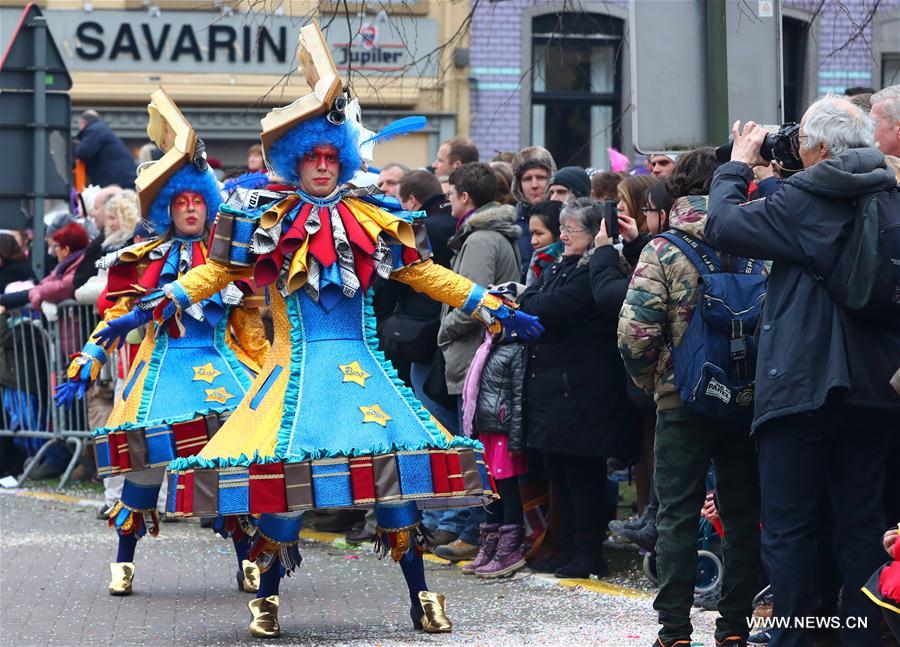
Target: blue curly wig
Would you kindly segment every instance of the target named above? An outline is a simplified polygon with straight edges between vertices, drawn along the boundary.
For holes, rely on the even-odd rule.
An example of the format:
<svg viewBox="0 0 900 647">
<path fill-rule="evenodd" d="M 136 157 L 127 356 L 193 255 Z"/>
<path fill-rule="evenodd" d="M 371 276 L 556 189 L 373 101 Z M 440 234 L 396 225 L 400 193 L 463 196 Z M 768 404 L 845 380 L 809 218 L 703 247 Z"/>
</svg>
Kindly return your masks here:
<svg viewBox="0 0 900 647">
<path fill-rule="evenodd" d="M 350 180 L 358 169 L 363 165 L 358 146 L 358 136 L 356 126 L 349 121 L 339 126 L 333 125 L 324 117 L 317 117 L 294 127 L 274 143 L 266 156 L 271 168 L 280 176 L 289 182 L 299 185 L 298 163 L 301 157 L 318 145 L 331 144 L 337 149 L 339 155 L 340 171 L 338 182 L 339 186 Z"/>
<path fill-rule="evenodd" d="M 174 174 L 165 184 L 156 196 L 146 217 L 157 234 L 164 235 L 172 224 L 169 209 L 172 200 L 180 193 L 187 191 L 191 191 L 202 194 L 206 202 L 208 223 L 212 223 L 218 211 L 222 198 L 215 177 L 210 170 L 200 172 L 193 164 L 188 163 Z"/>
</svg>

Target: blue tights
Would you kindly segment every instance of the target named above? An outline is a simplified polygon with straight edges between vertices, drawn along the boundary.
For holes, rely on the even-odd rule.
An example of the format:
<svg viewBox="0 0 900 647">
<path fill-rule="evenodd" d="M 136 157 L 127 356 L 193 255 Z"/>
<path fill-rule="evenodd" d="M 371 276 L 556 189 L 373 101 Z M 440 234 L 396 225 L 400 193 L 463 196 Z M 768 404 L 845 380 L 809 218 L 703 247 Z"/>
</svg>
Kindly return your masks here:
<svg viewBox="0 0 900 647">
<path fill-rule="evenodd" d="M 138 539 L 134 533 L 119 535 L 117 557 L 115 561 L 119 563 L 126 562 L 133 562 L 136 546 Z"/>
<path fill-rule="evenodd" d="M 250 540 L 247 536 L 243 536 L 239 541 L 233 534 L 232 538 L 239 570 L 243 567 L 242 561 L 248 559 L 251 546 Z"/>
<path fill-rule="evenodd" d="M 256 597 L 261 598 L 279 594 L 279 587 L 282 576 L 282 568 L 279 560 L 275 562 L 267 571 L 260 574 L 260 582 Z"/>
<path fill-rule="evenodd" d="M 418 604 L 418 593 L 421 591 L 427 591 L 428 589 L 425 579 L 424 566 L 424 562 L 422 556 L 416 553 L 415 549 L 410 549 L 401 559 L 399 564 L 407 584 L 410 598 L 413 604 Z"/>
<path fill-rule="evenodd" d="M 410 599 L 414 604 L 418 602 L 418 592 L 429 590 L 425 581 L 424 562 L 421 555 L 416 554 L 414 550 L 411 550 L 398 562 L 407 584 Z M 276 563 L 267 571 L 261 574 L 257 598 L 267 597 L 271 595 L 278 595 L 280 582 L 282 578 L 282 569 L 280 563 Z"/>
</svg>

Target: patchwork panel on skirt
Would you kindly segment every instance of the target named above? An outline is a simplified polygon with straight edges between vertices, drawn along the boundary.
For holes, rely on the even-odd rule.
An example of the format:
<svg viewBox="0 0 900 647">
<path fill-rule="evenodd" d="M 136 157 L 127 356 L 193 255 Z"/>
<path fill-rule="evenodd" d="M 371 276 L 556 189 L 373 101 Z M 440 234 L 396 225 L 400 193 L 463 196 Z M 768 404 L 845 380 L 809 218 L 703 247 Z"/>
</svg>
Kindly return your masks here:
<svg viewBox="0 0 900 647">
<path fill-rule="evenodd" d="M 280 513 L 317 508 L 366 507 L 405 500 L 425 502 L 425 507 L 456 507 L 483 504 L 496 497 L 496 490 L 481 452 L 470 450 L 426 450 L 347 458 L 343 457 L 303 462 L 253 464 L 249 467 L 231 467 L 216 469 L 197 468 L 169 473 L 170 494 L 169 509 L 181 515 L 211 516 L 216 515 Z"/>
</svg>

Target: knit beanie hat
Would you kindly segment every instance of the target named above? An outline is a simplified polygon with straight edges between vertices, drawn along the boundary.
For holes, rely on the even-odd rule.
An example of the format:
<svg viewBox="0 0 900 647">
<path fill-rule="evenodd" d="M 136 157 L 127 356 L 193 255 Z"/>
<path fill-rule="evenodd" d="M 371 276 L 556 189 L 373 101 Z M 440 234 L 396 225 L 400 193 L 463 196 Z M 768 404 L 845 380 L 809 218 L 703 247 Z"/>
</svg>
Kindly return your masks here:
<svg viewBox="0 0 900 647">
<path fill-rule="evenodd" d="M 571 191 L 575 198 L 588 197 L 591 189 L 590 180 L 585 170 L 580 167 L 574 166 L 568 166 L 560 169 L 549 178 L 548 187 L 554 185 L 560 185 L 565 187 Z"/>
<path fill-rule="evenodd" d="M 528 171 L 535 168 L 542 168 L 546 170 L 549 176 L 555 175 L 557 168 L 554 159 L 548 150 L 539 146 L 525 147 L 517 153 L 514 158 L 511 165 L 514 173 L 514 183 L 512 188 L 513 194 L 518 201 L 524 201 L 524 196 L 521 190 L 521 180 L 523 175 Z"/>
</svg>

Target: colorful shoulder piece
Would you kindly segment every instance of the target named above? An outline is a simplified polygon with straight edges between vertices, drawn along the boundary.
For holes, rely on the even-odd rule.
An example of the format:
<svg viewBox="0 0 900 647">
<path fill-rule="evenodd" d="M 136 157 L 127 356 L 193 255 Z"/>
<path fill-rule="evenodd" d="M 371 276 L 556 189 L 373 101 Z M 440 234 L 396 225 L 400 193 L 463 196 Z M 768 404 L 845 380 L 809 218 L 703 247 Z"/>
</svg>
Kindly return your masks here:
<svg viewBox="0 0 900 647">
<path fill-rule="evenodd" d="M 427 214 L 423 211 L 415 212 L 410 212 L 403 209 L 395 198 L 383 195 L 367 195 L 359 198 L 361 202 L 373 205 L 411 226 L 415 241 L 413 245 L 397 240 L 389 243 L 393 263 L 392 271 L 432 258 L 433 254 L 424 223 Z"/>
<path fill-rule="evenodd" d="M 223 264 L 241 267 L 253 267 L 260 250 L 253 250 L 253 238 L 259 227 L 268 228 L 281 221 L 299 202 L 298 196 L 288 191 L 271 190 L 267 188 L 245 191 L 241 194 L 234 192 L 225 203 L 221 204 L 210 234 L 210 251 L 209 258 Z"/>
<path fill-rule="evenodd" d="M 213 225 L 210 236 L 209 259 L 227 265 L 242 267 L 252 267 L 255 261 L 255 256 L 251 251 L 252 237 L 258 226 L 259 216 L 252 216 L 239 209 L 223 204 L 220 208 Z"/>
<path fill-rule="evenodd" d="M 125 296 L 136 296 L 144 293 L 140 286 L 141 277 L 152 259 L 152 252 L 165 243 L 161 237 L 151 240 L 138 243 L 110 253 L 100 258 L 96 263 L 97 268 L 108 270 L 107 285 L 107 297 L 112 300 Z"/>
</svg>

